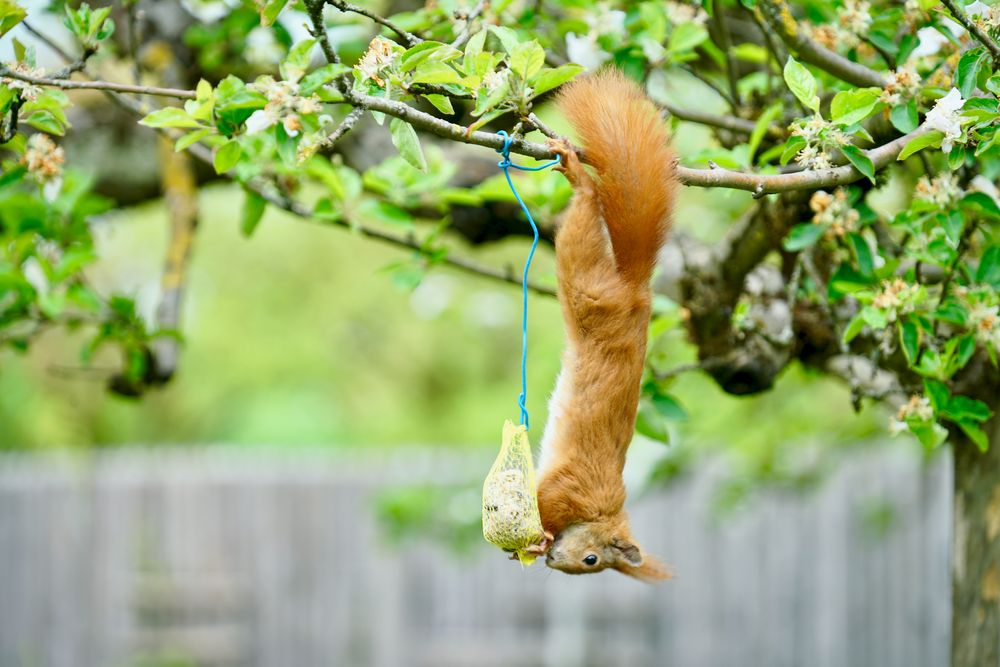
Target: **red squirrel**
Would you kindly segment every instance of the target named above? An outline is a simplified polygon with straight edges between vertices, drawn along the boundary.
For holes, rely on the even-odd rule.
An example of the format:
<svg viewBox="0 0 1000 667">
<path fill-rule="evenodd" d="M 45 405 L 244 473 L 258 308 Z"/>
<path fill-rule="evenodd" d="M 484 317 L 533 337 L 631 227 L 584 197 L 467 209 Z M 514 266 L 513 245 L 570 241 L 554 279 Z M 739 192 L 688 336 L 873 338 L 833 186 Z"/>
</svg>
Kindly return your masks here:
<svg viewBox="0 0 1000 667">
<path fill-rule="evenodd" d="M 591 573 L 610 568 L 645 581 L 669 578 L 667 568 L 636 545 L 624 507 L 626 495 L 622 474 L 627 450 L 633 435 L 644 365 L 651 306 L 650 278 L 669 225 L 677 187 L 675 160 L 661 116 L 636 83 L 612 69 L 571 82 L 559 95 L 558 104 L 580 136 L 586 161 L 597 172 L 594 178 L 585 170 L 569 141 L 549 140 L 549 147 L 562 158 L 558 170 L 564 172 L 575 193 L 558 226 L 556 241 L 558 292 L 568 339 L 541 446 L 538 500 L 543 527 L 553 538 L 547 547 L 546 562 L 549 567 L 573 574 Z"/>
</svg>

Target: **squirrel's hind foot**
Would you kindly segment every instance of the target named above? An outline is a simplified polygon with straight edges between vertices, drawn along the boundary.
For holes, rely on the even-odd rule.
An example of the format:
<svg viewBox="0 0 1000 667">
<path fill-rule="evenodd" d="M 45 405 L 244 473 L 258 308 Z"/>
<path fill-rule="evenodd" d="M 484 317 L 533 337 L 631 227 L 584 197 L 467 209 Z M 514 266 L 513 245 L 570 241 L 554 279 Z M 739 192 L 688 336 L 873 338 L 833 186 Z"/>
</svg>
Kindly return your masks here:
<svg viewBox="0 0 1000 667">
<path fill-rule="evenodd" d="M 547 147 L 560 157 L 560 163 L 553 168 L 563 173 L 574 188 L 590 188 L 592 184 L 590 177 L 585 170 L 574 147 L 566 138 L 548 138 L 546 142 Z"/>
</svg>

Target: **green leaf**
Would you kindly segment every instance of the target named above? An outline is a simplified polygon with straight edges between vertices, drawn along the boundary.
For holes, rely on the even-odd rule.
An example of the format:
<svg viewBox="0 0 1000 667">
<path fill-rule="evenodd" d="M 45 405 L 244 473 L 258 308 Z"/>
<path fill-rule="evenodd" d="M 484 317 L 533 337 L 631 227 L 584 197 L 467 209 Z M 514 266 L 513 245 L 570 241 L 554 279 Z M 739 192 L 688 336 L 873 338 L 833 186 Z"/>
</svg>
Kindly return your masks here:
<svg viewBox="0 0 1000 667">
<path fill-rule="evenodd" d="M 428 61 L 417 68 L 412 79 L 413 83 L 440 84 L 460 84 L 462 79 L 458 72 L 448 65 L 444 63 L 435 61 Z"/>
<path fill-rule="evenodd" d="M 499 85 L 490 92 L 484 87 L 480 87 L 477 97 L 475 106 L 472 112 L 473 116 L 481 116 L 495 107 L 506 99 L 510 91 L 509 79 L 505 77 L 502 84 Z"/>
<path fill-rule="evenodd" d="M 939 320 L 962 326 L 966 325 L 968 318 L 968 313 L 964 306 L 956 300 L 949 298 L 936 309 L 934 313 L 934 317 Z"/>
<path fill-rule="evenodd" d="M 919 354 L 920 335 L 920 329 L 913 321 L 906 319 L 899 324 L 901 346 L 907 359 L 908 363 L 912 364 L 916 362 Z"/>
<path fill-rule="evenodd" d="M 850 321 L 843 334 L 843 339 L 844 343 L 849 343 L 858 335 L 862 332 L 866 323 L 861 314 L 856 314 Z"/>
<path fill-rule="evenodd" d="M 540 72 L 536 78 L 532 81 L 533 96 L 536 97 L 541 94 L 555 88 L 572 79 L 584 70 L 585 68 L 574 63 L 569 63 L 553 69 L 546 69 Z"/>
<path fill-rule="evenodd" d="M 987 435 L 979 426 L 974 423 L 962 421 L 957 424 L 962 430 L 977 447 L 982 452 L 988 451 L 989 447 L 989 440 Z"/>
<path fill-rule="evenodd" d="M 195 130 L 184 135 L 177 140 L 174 147 L 175 151 L 180 151 L 184 150 L 206 136 L 211 132 L 211 128 L 202 128 L 204 129 Z"/>
<path fill-rule="evenodd" d="M 390 123 L 390 129 L 393 143 L 403 158 L 414 167 L 423 172 L 427 170 L 426 162 L 416 132 L 411 125 L 400 119 L 394 117 Z"/>
<path fill-rule="evenodd" d="M 771 124 L 781 113 L 783 109 L 783 105 L 780 101 L 775 103 L 765 110 L 758 119 L 748 142 L 749 150 L 748 162 L 752 164 L 754 156 L 767 131 Z"/>
<path fill-rule="evenodd" d="M 435 94 L 429 94 L 422 96 L 437 109 L 443 113 L 449 115 L 454 114 L 454 108 L 449 98 L 443 95 Z"/>
<path fill-rule="evenodd" d="M 863 276 L 872 276 L 874 272 L 874 262 L 872 253 L 868 244 L 861 234 L 853 232 L 848 235 L 858 264 L 859 270 Z"/>
<path fill-rule="evenodd" d="M 241 216 L 241 232 L 246 237 L 250 237 L 253 233 L 261 220 L 267 206 L 267 202 L 261 195 L 254 191 L 247 189 Z"/>
<path fill-rule="evenodd" d="M 913 420 L 907 420 L 907 424 L 910 430 L 917 438 L 926 449 L 931 450 L 941 445 L 945 440 L 947 436 L 947 431 L 938 424 L 932 421 L 925 422 Z"/>
<path fill-rule="evenodd" d="M 268 0 L 260 10 L 261 22 L 262 26 L 270 26 L 274 24 L 278 16 L 288 3 L 288 0 Z"/>
<path fill-rule="evenodd" d="M 522 79 L 526 81 L 530 79 L 541 70 L 544 65 L 545 57 L 545 51 L 536 41 L 532 41 L 519 44 L 510 55 L 510 67 L 514 73 L 519 75 Z"/>
<path fill-rule="evenodd" d="M 939 412 L 947 406 L 950 400 L 950 392 L 945 384 L 936 380 L 925 378 L 923 382 L 926 395 L 935 411 Z"/>
<path fill-rule="evenodd" d="M 0 0 L 0 38 L 21 22 L 26 17 L 27 12 L 16 3 L 10 0 Z"/>
<path fill-rule="evenodd" d="M 316 40 L 312 39 L 306 39 L 294 45 L 291 49 L 286 57 L 279 65 L 279 71 L 283 79 L 296 84 L 304 75 L 309 66 L 311 59 L 311 55 L 316 44 Z"/>
<path fill-rule="evenodd" d="M 880 308 L 869 305 L 864 307 L 860 313 L 861 316 L 867 325 L 876 330 L 884 329 L 888 324 L 888 316 L 886 312 Z"/>
<path fill-rule="evenodd" d="M 954 144 L 948 155 L 948 167 L 953 171 L 958 170 L 965 162 L 967 154 L 967 151 L 965 146 L 961 144 Z"/>
<path fill-rule="evenodd" d="M 916 103 L 916 99 L 911 99 L 905 104 L 897 105 L 892 108 L 889 115 L 890 121 L 895 128 L 902 133 L 907 134 L 917 128 L 919 124 L 919 120 Z"/>
<path fill-rule="evenodd" d="M 352 70 L 348 65 L 332 63 L 319 68 L 310 73 L 302 78 L 300 82 L 300 95 L 307 96 L 311 95 L 323 86 Z"/>
<path fill-rule="evenodd" d="M 789 88 L 799 101 L 806 107 L 819 114 L 819 98 L 817 94 L 817 83 L 809 69 L 790 56 L 783 70 L 784 78 Z"/>
<path fill-rule="evenodd" d="M 285 129 L 283 123 L 277 123 L 274 127 L 274 135 L 276 142 L 278 155 L 281 160 L 283 165 L 290 168 L 297 166 L 297 156 L 298 144 L 301 134 L 290 136 Z"/>
<path fill-rule="evenodd" d="M 986 194 L 981 192 L 971 192 L 962 197 L 959 203 L 960 207 L 978 214 L 984 217 L 992 218 L 994 220 L 1000 220 L 1000 207 L 993 198 Z"/>
<path fill-rule="evenodd" d="M 879 103 L 879 98 L 882 91 L 877 88 L 864 88 L 839 92 L 832 100 L 830 112 L 832 121 L 843 126 L 850 126 L 863 120 L 871 114 Z"/>
<path fill-rule="evenodd" d="M 692 22 L 676 25 L 670 35 L 667 46 L 668 53 L 677 53 L 692 50 L 703 42 L 709 37 L 708 32 L 704 27 Z"/>
<path fill-rule="evenodd" d="M 651 439 L 663 442 L 669 442 L 669 432 L 667 420 L 657 409 L 650 400 L 644 399 L 640 401 L 635 427 L 636 432 Z"/>
<path fill-rule="evenodd" d="M 405 50 L 399 60 L 399 69 L 402 73 L 411 71 L 428 60 L 436 51 L 448 45 L 434 41 L 428 40 L 419 43 Z"/>
<path fill-rule="evenodd" d="M 786 146 L 780 158 L 780 163 L 784 165 L 797 155 L 807 143 L 803 137 L 795 135 L 789 138 L 784 146 Z"/>
<path fill-rule="evenodd" d="M 238 162 L 242 154 L 242 148 L 236 140 L 232 140 L 218 148 L 214 155 L 213 161 L 215 169 L 218 174 L 222 174 L 233 168 Z"/>
<path fill-rule="evenodd" d="M 875 182 L 875 171 L 873 161 L 859 148 L 851 144 L 841 145 L 841 151 L 844 155 L 854 167 L 874 184 Z"/>
<path fill-rule="evenodd" d="M 792 252 L 804 249 L 813 245 L 821 238 L 826 229 L 824 225 L 812 223 L 802 223 L 794 226 L 790 231 L 783 243 L 785 250 Z"/>
<path fill-rule="evenodd" d="M 956 395 L 951 398 L 941 412 L 943 416 L 957 423 L 965 421 L 984 422 L 990 418 L 992 413 L 986 403 L 966 396 Z"/>
<path fill-rule="evenodd" d="M 652 405 L 660 415 L 666 419 L 676 421 L 683 421 L 688 419 L 688 413 L 678 401 L 668 394 L 658 393 L 651 398 Z"/>
<path fill-rule="evenodd" d="M 472 73 L 471 69 L 478 57 L 483 51 L 485 44 L 485 40 L 488 34 L 488 30 L 482 29 L 470 38 L 466 44 L 464 52 L 463 63 L 463 70 L 467 73 Z"/>
<path fill-rule="evenodd" d="M 988 55 L 985 47 L 976 47 L 965 52 L 960 59 L 956 69 L 956 84 L 964 99 L 970 98 L 976 87 L 977 80 L 980 72 L 986 61 Z"/>
<path fill-rule="evenodd" d="M 917 152 L 925 148 L 932 147 L 940 147 L 942 141 L 944 137 L 943 133 L 937 130 L 933 130 L 921 134 L 908 142 L 896 159 L 902 161 Z"/>
<path fill-rule="evenodd" d="M 154 128 L 166 128 L 170 127 L 185 128 L 196 128 L 201 127 L 197 121 L 189 116 L 185 110 L 175 107 L 167 107 L 150 113 L 138 122 L 143 125 Z"/>
<path fill-rule="evenodd" d="M 504 26 L 491 25 L 490 29 L 500 41 L 505 50 L 508 54 L 512 54 L 519 44 L 519 40 L 515 31 Z"/>
<path fill-rule="evenodd" d="M 980 260 L 979 266 L 976 273 L 976 282 L 982 284 L 990 286 L 996 289 L 1000 289 L 1000 245 L 990 245 L 984 252 Z"/>
<path fill-rule="evenodd" d="M 405 210 L 389 202 L 377 199 L 365 198 L 356 209 L 356 214 L 365 220 L 400 227 L 410 231 L 413 227 L 413 217 Z"/>
</svg>

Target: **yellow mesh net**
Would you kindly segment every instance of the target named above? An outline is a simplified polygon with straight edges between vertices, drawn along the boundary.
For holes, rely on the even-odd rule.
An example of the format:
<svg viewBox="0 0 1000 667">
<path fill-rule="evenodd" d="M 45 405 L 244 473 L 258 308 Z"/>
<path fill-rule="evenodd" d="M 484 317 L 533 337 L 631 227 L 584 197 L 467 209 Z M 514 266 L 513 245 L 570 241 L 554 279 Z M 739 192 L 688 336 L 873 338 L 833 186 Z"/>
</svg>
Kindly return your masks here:
<svg viewBox="0 0 1000 667">
<path fill-rule="evenodd" d="M 503 427 L 501 449 L 485 480 L 483 490 L 483 533 L 486 540 L 506 551 L 515 553 L 522 564 L 529 565 L 535 560 L 536 555 L 525 550 L 530 546 L 540 543 L 545 539 L 537 502 L 535 474 L 530 445 L 526 428 L 522 425 L 515 425 L 508 420 Z"/>
</svg>

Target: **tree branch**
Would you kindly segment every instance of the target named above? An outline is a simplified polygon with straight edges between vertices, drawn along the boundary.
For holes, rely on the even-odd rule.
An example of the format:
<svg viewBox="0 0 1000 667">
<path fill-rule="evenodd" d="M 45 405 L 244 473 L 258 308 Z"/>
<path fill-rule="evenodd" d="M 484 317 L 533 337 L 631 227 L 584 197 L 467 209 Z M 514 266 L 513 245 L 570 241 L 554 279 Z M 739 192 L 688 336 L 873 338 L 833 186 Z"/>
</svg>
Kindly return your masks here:
<svg viewBox="0 0 1000 667">
<path fill-rule="evenodd" d="M 325 0 L 326 3 L 331 5 L 344 12 L 353 12 L 364 16 L 385 27 L 394 32 L 402 38 L 408 46 L 413 46 L 423 41 L 421 38 L 399 27 L 387 19 L 368 10 L 343 0 Z"/>
<path fill-rule="evenodd" d="M 849 165 L 823 170 L 770 175 L 741 172 L 718 168 L 710 169 L 677 168 L 677 176 L 682 184 L 701 187 L 722 187 L 750 191 L 757 197 L 773 193 L 821 188 L 847 184 L 863 178 L 862 174 Z M 402 102 L 346 91 L 344 100 L 353 106 L 381 112 L 406 121 L 417 129 L 450 140 L 500 150 L 505 140 L 495 133 L 479 131 L 470 132 L 464 127 L 444 120 L 416 109 Z M 0 76 L 17 79 L 38 85 L 69 89 L 90 89 L 122 93 L 154 95 L 184 99 L 196 99 L 195 91 L 123 84 L 101 81 L 68 81 L 24 75 L 0 67 Z M 927 130 L 919 129 L 880 147 L 866 152 L 877 170 L 892 162 L 908 142 Z M 544 145 L 515 138 L 511 146 L 511 152 L 541 160 L 554 159 L 555 155 Z"/>
<path fill-rule="evenodd" d="M 83 81 L 65 80 L 57 78 L 39 77 L 18 73 L 0 65 L 0 77 L 19 80 L 41 86 L 58 88 L 68 90 L 98 90 L 132 94 L 161 96 L 182 99 L 196 99 L 195 91 L 171 88 L 162 88 L 150 86 L 143 86 L 93 80 Z"/>
<path fill-rule="evenodd" d="M 852 61 L 818 44 L 803 33 L 797 24 L 785 0 L 763 0 L 758 4 L 766 21 L 791 51 L 805 62 L 812 64 L 842 80 L 857 86 L 884 88 L 887 84 L 886 78 L 881 74 L 861 64 Z"/>
<path fill-rule="evenodd" d="M 318 42 L 329 64 L 339 64 L 341 61 L 336 51 L 330 43 L 323 17 L 323 9 L 325 5 L 325 0 L 306 0 L 305 5 L 311 24 L 310 33 Z"/>
<path fill-rule="evenodd" d="M 951 0 L 941 0 L 943 4 L 947 7 L 954 18 L 978 41 L 989 50 L 993 58 L 994 64 L 1000 64 L 1000 46 L 987 34 L 961 9 Z"/>
<path fill-rule="evenodd" d="M 741 134 L 752 134 L 756 127 L 756 122 L 738 117 L 717 115 L 689 109 L 683 109 L 667 104 L 658 104 L 671 115 L 683 121 L 692 122 Z M 767 127 L 766 135 L 775 139 L 785 139 L 788 133 L 777 124 L 772 124 Z"/>
</svg>

